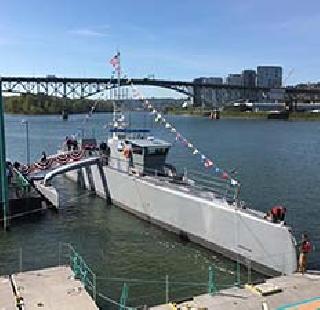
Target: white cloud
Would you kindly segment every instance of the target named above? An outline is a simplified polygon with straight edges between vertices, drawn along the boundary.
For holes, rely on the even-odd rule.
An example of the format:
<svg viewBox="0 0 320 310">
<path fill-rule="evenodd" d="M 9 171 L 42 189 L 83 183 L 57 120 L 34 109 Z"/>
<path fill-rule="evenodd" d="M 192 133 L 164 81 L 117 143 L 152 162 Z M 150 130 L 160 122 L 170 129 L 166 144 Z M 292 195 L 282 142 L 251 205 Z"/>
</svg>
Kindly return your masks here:
<svg viewBox="0 0 320 310">
<path fill-rule="evenodd" d="M 86 28 L 78 28 L 80 29 L 75 29 L 68 31 L 70 34 L 87 37 L 104 37 L 108 35 L 107 33 L 99 31 L 94 29 Z"/>
</svg>

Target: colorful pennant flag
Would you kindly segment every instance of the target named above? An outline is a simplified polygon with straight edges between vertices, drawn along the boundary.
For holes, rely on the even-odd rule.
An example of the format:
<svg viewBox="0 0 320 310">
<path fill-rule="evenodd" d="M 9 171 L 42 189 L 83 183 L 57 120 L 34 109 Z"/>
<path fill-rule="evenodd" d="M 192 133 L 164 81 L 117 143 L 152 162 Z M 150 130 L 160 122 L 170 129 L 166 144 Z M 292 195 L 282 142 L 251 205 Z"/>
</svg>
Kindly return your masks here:
<svg viewBox="0 0 320 310">
<path fill-rule="evenodd" d="M 171 132 L 176 134 L 175 140 L 180 141 L 183 145 L 189 147 L 187 148 L 193 149 L 193 155 L 199 155 L 200 153 L 201 161 L 207 169 L 214 166 L 213 162 L 203 154 L 201 154 L 197 148 L 195 148 L 193 144 L 186 139 L 168 122 L 166 120 L 153 106 L 149 100 L 144 98 L 144 97 L 135 87 L 131 79 L 126 76 L 127 82 L 132 87 L 132 93 L 134 98 L 138 98 L 143 101 L 143 107 L 150 109 L 151 114 L 155 115 L 155 122 L 159 122 L 164 124 L 165 128 L 170 129 Z M 214 167 L 213 169 L 215 173 L 220 175 L 221 178 L 227 180 L 230 178 L 230 184 L 234 186 L 239 185 L 238 181 L 230 177 L 228 173 L 224 171 L 217 167 Z M 117 53 L 110 61 L 115 70 L 113 71 L 113 75 L 117 72 L 116 71 L 120 72 L 120 65 L 119 67 L 120 61 L 120 53 Z M 112 79 L 115 77 L 112 75 Z"/>
</svg>

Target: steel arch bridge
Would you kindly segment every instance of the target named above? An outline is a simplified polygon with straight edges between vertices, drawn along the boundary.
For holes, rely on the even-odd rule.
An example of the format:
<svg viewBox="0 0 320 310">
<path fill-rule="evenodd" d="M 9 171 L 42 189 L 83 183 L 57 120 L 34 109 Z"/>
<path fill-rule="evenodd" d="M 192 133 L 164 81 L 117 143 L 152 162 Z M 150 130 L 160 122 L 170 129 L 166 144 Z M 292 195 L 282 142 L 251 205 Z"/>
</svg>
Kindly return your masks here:
<svg viewBox="0 0 320 310">
<path fill-rule="evenodd" d="M 118 81 L 117 79 L 97 78 L 69 78 L 47 77 L 2 77 L 1 80 L 3 92 L 12 93 L 29 94 L 45 94 L 51 96 L 79 99 L 87 98 L 94 95 L 107 91 L 116 87 Z M 120 85 L 129 87 L 131 84 L 143 86 L 155 86 L 173 90 L 188 96 L 194 96 L 193 87 L 193 82 L 176 82 L 160 80 L 138 79 L 120 79 Z"/>
<path fill-rule="evenodd" d="M 12 93 L 29 94 L 42 94 L 66 98 L 81 99 L 90 97 L 107 91 L 116 87 L 117 83 L 117 79 L 103 78 L 64 78 L 53 76 L 48 76 L 44 77 L 0 77 L 3 92 Z M 270 92 L 270 88 L 251 87 L 247 87 L 235 85 L 221 84 L 211 84 L 199 83 L 192 81 L 180 81 L 142 78 L 136 78 L 132 79 L 120 79 L 120 86 L 130 86 L 132 84 L 136 86 L 155 86 L 175 91 L 190 97 L 197 97 L 201 96 L 201 92 L 210 91 L 214 90 L 218 92 L 230 92 L 234 94 L 234 98 L 241 99 L 245 99 L 253 95 L 260 95 Z M 306 88 L 288 87 L 282 89 L 289 98 L 293 100 L 297 100 L 303 96 L 308 96 L 313 100 L 320 100 L 320 88 Z"/>
</svg>

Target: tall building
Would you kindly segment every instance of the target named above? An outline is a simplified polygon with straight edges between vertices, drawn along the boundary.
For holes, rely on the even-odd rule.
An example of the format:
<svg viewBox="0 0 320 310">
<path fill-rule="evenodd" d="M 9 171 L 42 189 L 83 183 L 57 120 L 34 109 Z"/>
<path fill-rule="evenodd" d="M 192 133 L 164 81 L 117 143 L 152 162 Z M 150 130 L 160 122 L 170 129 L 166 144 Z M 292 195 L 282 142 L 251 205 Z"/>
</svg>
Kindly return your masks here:
<svg viewBox="0 0 320 310">
<path fill-rule="evenodd" d="M 226 84 L 230 85 L 241 86 L 243 84 L 242 79 L 242 75 L 240 74 L 229 74 L 227 78 L 226 79 Z"/>
<path fill-rule="evenodd" d="M 282 67 L 278 66 L 258 66 L 257 69 L 257 87 L 276 88 L 280 88 L 282 85 Z"/>
<path fill-rule="evenodd" d="M 242 80 L 243 84 L 242 85 L 246 87 L 256 87 L 256 71 L 254 70 L 243 70 L 242 73 Z"/>
</svg>

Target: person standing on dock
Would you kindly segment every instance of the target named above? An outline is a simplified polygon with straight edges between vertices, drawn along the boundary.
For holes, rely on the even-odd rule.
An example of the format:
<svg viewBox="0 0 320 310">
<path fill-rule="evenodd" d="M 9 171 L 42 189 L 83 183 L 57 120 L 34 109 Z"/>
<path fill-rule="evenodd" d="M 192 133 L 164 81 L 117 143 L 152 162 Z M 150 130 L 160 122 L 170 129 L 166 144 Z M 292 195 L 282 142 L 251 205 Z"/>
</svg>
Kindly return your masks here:
<svg viewBox="0 0 320 310">
<path fill-rule="evenodd" d="M 12 163 L 10 162 L 6 162 L 6 174 L 8 181 L 9 186 L 12 182 L 13 174 L 13 170 Z"/>
<path fill-rule="evenodd" d="M 43 151 L 40 159 L 41 163 L 45 163 L 47 161 L 47 157 L 45 151 Z"/>
<path fill-rule="evenodd" d="M 305 234 L 302 234 L 302 239 L 299 250 L 300 251 L 299 260 L 299 267 L 298 271 L 302 273 L 303 274 L 305 273 L 307 266 L 307 261 L 308 255 L 311 251 L 311 243 L 308 238 L 307 234 L 303 233 Z"/>
</svg>

